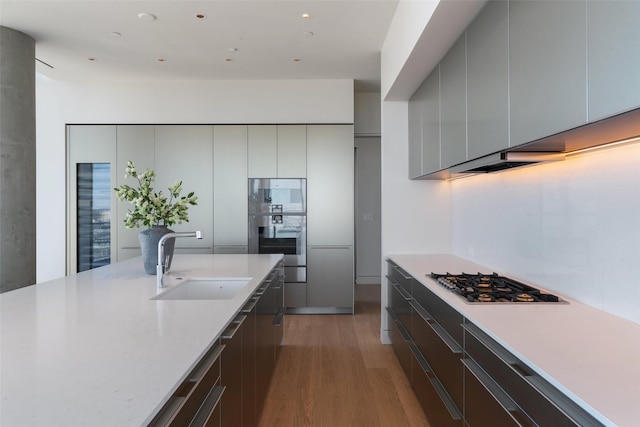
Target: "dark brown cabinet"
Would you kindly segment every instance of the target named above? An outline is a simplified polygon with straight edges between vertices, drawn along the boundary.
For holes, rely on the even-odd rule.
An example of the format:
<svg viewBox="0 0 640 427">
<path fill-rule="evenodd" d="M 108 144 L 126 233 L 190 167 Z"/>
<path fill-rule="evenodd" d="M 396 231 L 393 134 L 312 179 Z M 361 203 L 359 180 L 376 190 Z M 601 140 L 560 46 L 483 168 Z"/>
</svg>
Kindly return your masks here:
<svg viewBox="0 0 640 427">
<path fill-rule="evenodd" d="M 388 293 L 389 333 L 394 351 L 409 380 L 426 415 L 432 425 L 466 427 L 539 426 L 602 426 L 597 420 L 479 328 L 427 287 L 392 261 L 388 259 Z"/>
<path fill-rule="evenodd" d="M 149 424 L 149 426 L 180 427 L 188 425 L 214 427 L 220 427 L 220 400 L 225 391 L 225 387 L 221 386 L 221 355 L 226 348 L 222 345 L 215 344 L 207 353 L 188 376 L 186 380 L 180 385 L 164 406 Z"/>
<path fill-rule="evenodd" d="M 283 264 L 279 263 L 269 274 L 261 284 L 222 337 L 220 341 L 228 347 L 223 354 L 221 384 L 227 387 L 222 403 L 222 427 L 253 427 L 259 424 L 260 417 L 269 388 L 283 338 L 284 311 L 283 306 Z"/>
<path fill-rule="evenodd" d="M 460 361 L 462 352 L 461 339 L 462 333 L 454 333 L 461 341 L 454 340 L 423 306 L 430 307 L 445 320 L 448 328 L 452 328 L 457 320 L 459 326 L 463 319 L 454 310 L 449 311 L 433 300 L 434 296 L 421 292 L 426 289 L 395 263 L 389 262 L 387 276 L 389 287 L 388 299 L 389 303 L 388 311 L 390 319 L 389 331 L 394 351 L 413 388 L 425 413 L 432 424 L 440 426 L 462 426 L 462 413 L 463 395 L 462 368 Z"/>
<path fill-rule="evenodd" d="M 243 415 L 242 376 L 243 372 L 242 368 L 243 350 L 242 334 L 243 324 L 247 320 L 247 315 L 239 315 L 234 320 L 221 337 L 222 344 L 225 345 L 225 350 L 222 355 L 221 366 L 221 382 L 226 388 L 222 400 L 222 426 L 243 426 Z"/>
<path fill-rule="evenodd" d="M 178 427 L 190 426 L 197 427 L 254 427 L 258 425 L 261 413 L 284 338 L 283 332 L 284 314 L 284 286 L 283 263 L 281 260 L 272 270 L 222 333 L 216 343 L 171 397 L 149 426 Z"/>
</svg>

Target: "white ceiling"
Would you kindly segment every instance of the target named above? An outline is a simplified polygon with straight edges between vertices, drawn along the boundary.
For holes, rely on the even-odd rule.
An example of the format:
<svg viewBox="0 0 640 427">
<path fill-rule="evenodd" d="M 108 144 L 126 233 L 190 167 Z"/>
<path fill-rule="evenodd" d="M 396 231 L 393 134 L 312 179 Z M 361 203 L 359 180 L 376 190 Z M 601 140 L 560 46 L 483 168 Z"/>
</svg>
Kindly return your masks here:
<svg viewBox="0 0 640 427">
<path fill-rule="evenodd" d="M 247 79 L 355 79 L 356 91 L 378 91 L 380 80 L 380 50 L 399 0 L 238 0 L 164 1 L 150 0 L 136 1 L 66 0 L 0 0 L 0 25 L 26 33 L 36 40 L 37 71 L 55 78 L 81 77 L 106 78 Z M 154 14 L 157 19 L 150 22 L 139 19 L 138 13 Z M 196 19 L 195 14 L 206 14 L 206 19 Z M 303 13 L 312 14 L 310 19 L 301 18 Z"/>
</svg>

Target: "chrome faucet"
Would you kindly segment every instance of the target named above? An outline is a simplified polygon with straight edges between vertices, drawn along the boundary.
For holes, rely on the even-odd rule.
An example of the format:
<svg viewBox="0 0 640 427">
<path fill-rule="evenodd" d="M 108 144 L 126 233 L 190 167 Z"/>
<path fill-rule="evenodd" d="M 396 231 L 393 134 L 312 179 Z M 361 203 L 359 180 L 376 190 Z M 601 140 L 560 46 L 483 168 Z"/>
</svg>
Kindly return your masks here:
<svg viewBox="0 0 640 427">
<path fill-rule="evenodd" d="M 202 239 L 203 235 L 202 231 L 197 231 L 193 232 L 173 232 L 163 235 L 160 239 L 158 243 L 158 259 L 156 271 L 157 281 L 157 288 L 164 288 L 164 274 L 169 271 L 168 262 L 168 257 L 164 257 L 164 247 L 166 240 L 171 238 L 186 237 L 194 237 L 198 239 Z"/>
</svg>

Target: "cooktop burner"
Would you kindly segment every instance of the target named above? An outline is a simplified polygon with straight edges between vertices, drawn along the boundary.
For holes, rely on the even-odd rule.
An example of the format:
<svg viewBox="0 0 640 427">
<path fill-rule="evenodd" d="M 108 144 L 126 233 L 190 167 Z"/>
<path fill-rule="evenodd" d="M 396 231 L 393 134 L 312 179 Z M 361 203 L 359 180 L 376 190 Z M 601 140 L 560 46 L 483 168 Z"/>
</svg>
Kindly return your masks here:
<svg viewBox="0 0 640 427">
<path fill-rule="evenodd" d="M 487 274 L 478 273 L 476 274 L 469 274 L 465 273 L 459 274 L 441 274 L 431 273 L 431 277 L 437 280 L 437 282 L 446 288 L 458 294 L 471 303 L 509 302 L 518 303 L 551 302 L 565 302 L 555 295 L 543 292 L 538 289 L 507 277 L 498 275 L 497 273 Z"/>
</svg>

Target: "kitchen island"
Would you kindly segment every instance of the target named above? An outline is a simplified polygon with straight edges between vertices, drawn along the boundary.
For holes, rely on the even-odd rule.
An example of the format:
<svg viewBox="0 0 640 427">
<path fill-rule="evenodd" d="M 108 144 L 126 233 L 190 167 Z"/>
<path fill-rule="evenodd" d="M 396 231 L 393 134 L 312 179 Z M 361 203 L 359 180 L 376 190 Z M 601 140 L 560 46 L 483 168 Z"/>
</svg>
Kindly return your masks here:
<svg viewBox="0 0 640 427">
<path fill-rule="evenodd" d="M 443 287 L 430 277 L 430 273 L 493 273 L 485 267 L 451 255 L 388 255 L 390 260 L 415 279 L 414 286 L 423 286 L 477 327 L 485 334 L 525 364 L 546 381 L 604 425 L 611 426 L 636 426 L 640 417 L 640 325 L 564 297 L 569 303 L 491 303 L 469 304 L 465 299 Z M 531 284 L 543 289 L 545 284 Z"/>
<path fill-rule="evenodd" d="M 157 289 L 155 276 L 145 275 L 140 257 L 5 293 L 0 296 L 0 364 L 0 426 L 145 426 L 160 409 L 197 363 L 213 345 L 263 280 L 281 259 L 283 255 L 176 255 L 173 260 L 172 269 L 165 277 L 166 289 Z M 151 298 L 179 283 L 179 279 L 189 277 L 252 278 L 232 299 L 216 300 L 155 300 Z"/>
</svg>

